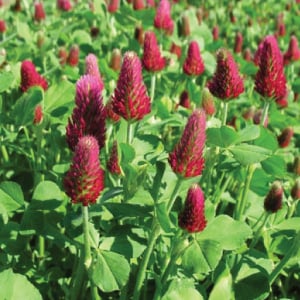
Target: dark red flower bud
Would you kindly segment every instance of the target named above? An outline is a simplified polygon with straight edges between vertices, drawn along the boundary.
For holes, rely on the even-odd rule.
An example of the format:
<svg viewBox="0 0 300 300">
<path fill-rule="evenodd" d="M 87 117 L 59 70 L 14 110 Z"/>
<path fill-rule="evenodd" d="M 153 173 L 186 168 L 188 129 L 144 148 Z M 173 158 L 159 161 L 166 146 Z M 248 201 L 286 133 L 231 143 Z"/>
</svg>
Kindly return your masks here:
<svg viewBox="0 0 300 300">
<path fill-rule="evenodd" d="M 256 75 L 255 80 L 255 90 L 261 95 L 265 98 L 269 98 L 279 99 L 285 96 L 287 92 L 286 85 L 286 81 L 284 73 L 283 62 L 283 58 L 278 46 L 277 42 L 274 36 L 267 36 L 264 40 L 260 52 L 258 62 L 259 69 Z"/>
<path fill-rule="evenodd" d="M 282 148 L 288 147 L 293 136 L 294 132 L 292 128 L 290 127 L 286 127 L 277 138 L 279 146 Z"/>
<path fill-rule="evenodd" d="M 63 11 L 70 11 L 72 8 L 72 4 L 71 6 L 70 0 L 57 0 L 57 8 Z"/>
<path fill-rule="evenodd" d="M 199 46 L 197 42 L 195 41 L 191 41 L 189 45 L 188 52 L 188 54 L 184 62 L 183 66 L 183 70 L 185 74 L 193 76 L 201 75 L 204 71 L 205 67 L 204 66 L 203 60 L 201 56 Z"/>
<path fill-rule="evenodd" d="M 142 45 L 144 42 L 144 32 L 143 28 L 139 25 L 137 26 L 136 26 L 134 34 L 135 39 Z"/>
<path fill-rule="evenodd" d="M 134 10 L 141 10 L 145 8 L 144 0 L 133 0 L 133 6 Z"/>
<path fill-rule="evenodd" d="M 272 185 L 271 188 L 264 201 L 264 207 L 267 212 L 275 213 L 280 209 L 282 208 L 283 190 L 283 189 L 280 182 L 279 181 L 275 181 Z"/>
<path fill-rule="evenodd" d="M 90 135 L 95 137 L 101 150 L 105 143 L 105 135 L 106 131 L 105 122 L 106 117 L 99 82 L 95 76 L 87 75 L 83 75 L 79 80 L 76 85 L 75 107 L 71 116 L 68 121 L 68 124 L 66 128 L 66 134 L 67 142 L 71 150 L 74 151 L 79 139 L 84 136 Z"/>
<path fill-rule="evenodd" d="M 6 22 L 4 20 L 0 20 L 0 33 L 2 33 L 6 32 Z"/>
<path fill-rule="evenodd" d="M 188 191 L 183 211 L 179 214 L 178 219 L 178 223 L 181 228 L 188 231 L 190 233 L 200 232 L 204 230 L 207 222 L 205 218 L 204 205 L 205 200 L 202 189 L 196 184 L 194 184 Z"/>
<path fill-rule="evenodd" d="M 242 115 L 245 120 L 253 120 L 255 113 L 256 110 L 254 106 L 252 106 L 246 110 L 243 114 L 244 115 Z"/>
<path fill-rule="evenodd" d="M 154 32 L 150 31 L 149 31 L 145 33 L 144 46 L 144 50 L 143 54 L 142 61 L 143 66 L 147 71 L 154 72 L 162 70 L 165 66 L 166 61 L 165 60 L 161 55 L 161 53 L 159 47 L 157 43 L 157 40 Z"/>
<path fill-rule="evenodd" d="M 219 39 L 219 27 L 216 25 L 215 25 L 212 30 L 213 40 L 216 41 Z"/>
<path fill-rule="evenodd" d="M 187 15 L 183 15 L 181 21 L 181 35 L 185 37 L 189 36 L 191 32 L 190 27 L 189 19 Z"/>
<path fill-rule="evenodd" d="M 201 25 L 203 20 L 203 10 L 202 8 L 198 8 L 196 11 L 196 15 L 198 22 L 199 25 Z"/>
<path fill-rule="evenodd" d="M 262 109 L 258 109 L 255 113 L 253 117 L 253 123 L 257 125 L 259 125 L 261 123 L 262 113 L 263 113 Z M 269 126 L 268 125 L 268 115 L 265 121 L 264 126 L 265 127 Z"/>
<path fill-rule="evenodd" d="M 104 174 L 99 162 L 99 149 L 97 141 L 94 137 L 90 136 L 81 137 L 76 147 L 71 166 L 64 179 L 64 186 L 67 194 L 71 199 L 72 203 L 82 203 L 83 206 L 87 206 L 90 204 L 94 204 L 99 196 L 104 187 Z"/>
<path fill-rule="evenodd" d="M 148 7 L 155 7 L 155 0 L 146 0 L 147 6 Z"/>
<path fill-rule="evenodd" d="M 79 49 L 78 45 L 73 45 L 70 50 L 67 60 L 67 64 L 68 64 L 73 67 L 77 66 L 79 61 Z"/>
<path fill-rule="evenodd" d="M 234 50 L 235 53 L 241 53 L 242 51 L 243 41 L 243 37 L 241 33 L 242 32 L 237 32 L 235 39 L 235 43 Z"/>
<path fill-rule="evenodd" d="M 39 86 L 43 88 L 45 90 L 47 90 L 48 86 L 46 79 L 41 76 L 36 70 L 35 66 L 31 61 L 27 60 L 26 60 L 22 62 L 21 67 L 21 83 L 20 87 L 23 92 L 26 92 L 30 87 L 35 86 Z"/>
<path fill-rule="evenodd" d="M 284 55 L 284 63 L 285 65 L 289 64 L 289 63 L 300 59 L 300 49 L 299 49 L 297 37 L 294 35 L 293 34 L 290 38 L 289 46 L 287 51 Z"/>
<path fill-rule="evenodd" d="M 233 11 L 230 11 L 229 14 L 231 23 L 236 23 L 236 18 L 233 13 Z"/>
<path fill-rule="evenodd" d="M 119 8 L 119 0 L 109 0 L 109 2 L 107 8 L 108 12 L 112 13 L 116 12 Z"/>
<path fill-rule="evenodd" d="M 202 95 L 202 101 L 201 105 L 204 110 L 206 114 L 212 116 L 215 112 L 216 111 L 214 102 L 214 98 L 212 94 L 210 93 L 209 89 L 205 87 L 203 90 Z"/>
<path fill-rule="evenodd" d="M 34 14 L 34 20 L 38 22 L 39 22 L 45 19 L 46 17 L 45 10 L 44 12 L 44 7 L 42 2 L 37 2 L 35 3 L 34 4 L 35 11 Z"/>
<path fill-rule="evenodd" d="M 191 107 L 191 105 L 188 93 L 186 90 L 182 92 L 180 96 L 180 100 L 178 105 L 179 105 L 188 109 L 192 108 Z"/>
<path fill-rule="evenodd" d="M 100 30 L 98 27 L 94 26 L 93 25 L 90 29 L 90 34 L 92 38 L 96 38 L 99 34 Z"/>
<path fill-rule="evenodd" d="M 121 116 L 127 120 L 139 120 L 143 118 L 146 114 L 150 113 L 151 109 L 151 105 L 150 98 L 148 97 L 146 88 L 143 81 L 142 72 L 142 67 L 141 62 L 135 52 L 126 52 L 123 61 L 121 69 L 116 88 L 112 97 L 112 104 L 114 112 Z"/>
<path fill-rule="evenodd" d="M 59 50 L 58 54 L 59 60 L 59 61 L 62 66 L 66 64 L 68 57 L 68 53 L 66 49 L 64 48 L 66 47 L 60 47 Z"/>
<path fill-rule="evenodd" d="M 176 55 L 178 59 L 181 57 L 181 52 L 182 54 L 181 49 L 182 48 L 178 45 L 177 45 L 173 42 L 172 42 L 170 50 L 170 53 L 172 53 Z"/>
<path fill-rule="evenodd" d="M 97 57 L 93 54 L 90 54 L 86 57 L 85 62 L 85 74 L 87 75 L 91 75 L 96 77 L 98 81 L 100 90 L 102 91 L 104 87 L 104 85 L 98 66 L 98 61 Z"/>
<path fill-rule="evenodd" d="M 14 5 L 12 6 L 12 10 L 17 11 L 15 12 L 20 12 L 22 9 L 21 4 L 21 0 L 16 0 Z"/>
<path fill-rule="evenodd" d="M 284 23 L 283 22 L 279 24 L 278 27 L 278 31 L 277 33 L 279 37 L 281 37 L 285 36 L 286 32 L 286 28 Z"/>
<path fill-rule="evenodd" d="M 174 23 L 171 17 L 171 5 L 169 1 L 167 0 L 160 0 L 159 4 L 157 8 L 156 13 L 154 20 L 154 26 L 158 29 L 165 31 L 166 34 L 172 34 L 174 29 Z"/>
<path fill-rule="evenodd" d="M 183 177 L 193 177 L 201 175 L 204 165 L 203 151 L 205 143 L 206 137 L 205 133 L 206 123 L 206 118 L 204 110 L 196 109 L 189 118 L 181 138 L 179 142 L 175 146 L 174 150 L 169 155 L 169 163 L 173 171 L 177 174 Z"/>
<path fill-rule="evenodd" d="M 294 160 L 293 166 L 293 170 L 296 175 L 300 175 L 300 156 L 296 156 Z"/>
<path fill-rule="evenodd" d="M 115 71 L 120 71 L 121 67 L 122 59 L 122 55 L 120 50 L 118 49 L 114 49 L 112 53 L 110 64 L 110 67 Z"/>
<path fill-rule="evenodd" d="M 41 105 L 37 105 L 34 112 L 34 116 L 33 123 L 34 125 L 38 125 L 42 123 L 43 119 L 43 109 Z"/>
<path fill-rule="evenodd" d="M 248 48 L 247 47 L 244 51 L 243 56 L 244 60 L 248 61 L 249 62 L 253 61 L 252 60 L 252 54 L 250 49 Z"/>
<path fill-rule="evenodd" d="M 237 97 L 244 92 L 244 85 L 242 77 L 239 74 L 238 68 L 231 54 L 228 50 L 222 49 L 217 52 L 217 67 L 214 75 L 212 79 L 208 84 L 208 88 L 213 95 L 223 100 L 227 101 Z"/>
<path fill-rule="evenodd" d="M 109 172 L 116 175 L 120 175 L 122 172 L 121 168 L 119 164 L 118 149 L 118 145 L 116 139 L 113 143 L 112 147 L 110 151 L 110 155 L 109 159 L 107 163 L 107 168 Z"/>
<path fill-rule="evenodd" d="M 292 200 L 296 200 L 300 199 L 300 178 L 296 179 L 296 180 L 291 190 L 291 197 L 294 199 Z"/>
</svg>

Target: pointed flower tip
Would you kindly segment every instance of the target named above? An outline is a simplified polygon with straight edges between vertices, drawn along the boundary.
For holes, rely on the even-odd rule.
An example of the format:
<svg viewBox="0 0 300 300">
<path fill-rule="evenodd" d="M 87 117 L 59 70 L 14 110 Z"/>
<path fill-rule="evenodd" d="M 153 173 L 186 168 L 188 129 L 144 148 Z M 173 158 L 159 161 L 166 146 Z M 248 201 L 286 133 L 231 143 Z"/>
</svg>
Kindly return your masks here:
<svg viewBox="0 0 300 300">
<path fill-rule="evenodd" d="M 197 42 L 196 41 L 192 41 L 189 45 L 187 58 L 186 58 L 183 66 L 183 70 L 185 74 L 195 76 L 201 75 L 204 71 L 205 67 L 204 66 L 203 60 L 201 56 L 199 46 Z"/>
<path fill-rule="evenodd" d="M 34 5 L 35 12 L 34 13 L 34 20 L 38 22 L 39 22 L 45 19 L 46 17 L 45 10 L 44 12 L 44 7 L 42 2 L 35 2 Z"/>
<path fill-rule="evenodd" d="M 64 179 L 64 185 L 66 193 L 71 199 L 73 204 L 80 203 L 84 206 L 95 203 L 104 187 L 104 175 L 99 162 L 99 148 L 97 140 L 92 136 L 87 136 L 80 138 L 76 147 L 71 166 Z"/>
<path fill-rule="evenodd" d="M 118 146 L 116 139 L 113 143 L 112 147 L 110 151 L 110 155 L 109 159 L 107 163 L 107 168 L 110 173 L 117 175 L 121 175 L 122 173 L 122 172 L 121 168 L 119 164 L 118 147 Z"/>
<path fill-rule="evenodd" d="M 178 217 L 178 223 L 181 228 L 188 231 L 190 233 L 200 232 L 204 230 L 207 222 L 205 218 L 204 209 L 204 203 L 205 201 L 203 193 L 200 187 L 196 184 L 193 184 L 189 190 L 186 198 L 184 208 Z"/>
<path fill-rule="evenodd" d="M 86 74 L 94 76 L 98 79 L 97 80 L 99 84 L 99 89 L 103 90 L 104 86 L 104 85 L 98 66 L 98 61 L 97 57 L 93 54 L 92 53 L 88 55 L 85 60 L 85 69 L 86 67 L 85 74 Z"/>
<path fill-rule="evenodd" d="M 282 208 L 283 190 L 281 183 L 279 181 L 275 181 L 272 185 L 264 201 L 264 207 L 266 211 L 272 213 L 276 213 L 278 210 Z"/>
<path fill-rule="evenodd" d="M 158 29 L 165 31 L 166 34 L 170 35 L 173 33 L 174 29 L 174 23 L 171 17 L 171 5 L 169 1 L 167 0 L 160 0 L 160 1 L 157 8 L 156 13 L 154 20 L 154 26 Z"/>
</svg>

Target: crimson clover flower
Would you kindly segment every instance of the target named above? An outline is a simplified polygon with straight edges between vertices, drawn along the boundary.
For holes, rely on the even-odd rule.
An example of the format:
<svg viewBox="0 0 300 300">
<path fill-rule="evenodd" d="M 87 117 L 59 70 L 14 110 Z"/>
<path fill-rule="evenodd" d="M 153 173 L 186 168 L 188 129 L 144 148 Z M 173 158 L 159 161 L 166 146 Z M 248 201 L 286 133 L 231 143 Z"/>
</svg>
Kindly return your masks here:
<svg viewBox="0 0 300 300">
<path fill-rule="evenodd" d="M 160 1 L 157 8 L 156 13 L 154 20 L 154 26 L 158 29 L 164 30 L 166 34 L 172 34 L 174 29 L 174 23 L 171 17 L 171 5 L 169 1 L 167 0 L 160 0 Z"/>
<path fill-rule="evenodd" d="M 201 56 L 199 46 L 197 42 L 193 41 L 189 44 L 188 53 L 183 65 L 183 70 L 185 74 L 193 76 L 201 75 L 204 71 L 205 67 L 204 66 L 203 60 Z"/>
<path fill-rule="evenodd" d="M 264 207 L 267 212 L 276 213 L 282 207 L 283 189 L 281 184 L 279 181 L 275 181 L 272 185 L 267 195 L 264 200 Z"/>
</svg>

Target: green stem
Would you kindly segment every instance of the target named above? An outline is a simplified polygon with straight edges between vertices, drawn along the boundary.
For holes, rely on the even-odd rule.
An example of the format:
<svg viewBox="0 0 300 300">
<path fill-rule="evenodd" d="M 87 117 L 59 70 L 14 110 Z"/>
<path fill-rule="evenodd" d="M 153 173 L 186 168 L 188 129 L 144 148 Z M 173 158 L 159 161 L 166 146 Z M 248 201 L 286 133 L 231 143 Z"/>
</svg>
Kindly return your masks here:
<svg viewBox="0 0 300 300">
<path fill-rule="evenodd" d="M 255 168 L 255 166 L 253 165 L 249 165 L 248 167 L 247 165 L 247 170 L 246 181 L 243 189 L 242 196 L 241 200 L 237 203 L 236 208 L 236 212 L 235 216 L 236 220 L 242 220 L 243 216 L 247 203 L 247 196 L 250 185 Z"/>
<path fill-rule="evenodd" d="M 177 194 L 180 188 L 183 181 L 183 179 L 182 178 L 178 178 L 178 179 L 175 186 L 171 196 L 170 199 L 170 201 L 167 206 L 167 213 L 169 214 L 171 210 L 176 199 Z"/>
<path fill-rule="evenodd" d="M 151 99 L 151 103 L 153 103 L 155 93 L 156 79 L 156 75 L 154 72 L 151 76 L 151 90 L 150 95 Z"/>
<path fill-rule="evenodd" d="M 43 260 L 43 259 L 45 255 L 45 238 L 42 236 L 38 236 L 38 241 L 39 255 L 39 259 L 42 260 Z"/>
<path fill-rule="evenodd" d="M 268 116 L 268 112 L 270 104 L 269 101 L 264 101 L 264 104 L 262 116 L 261 120 L 260 125 L 264 126 L 266 120 Z"/>
<path fill-rule="evenodd" d="M 269 279 L 270 285 L 272 285 L 283 269 L 290 259 L 291 258 L 295 255 L 296 255 L 299 249 L 300 245 L 300 230 L 294 238 L 294 240 L 293 244 L 288 251 L 281 261 L 280 261 L 270 275 Z"/>
<path fill-rule="evenodd" d="M 254 230 L 259 221 L 263 218 L 263 220 L 261 226 L 255 231 L 254 236 L 249 247 L 249 249 L 251 249 L 255 246 L 261 235 L 261 233 L 266 224 L 268 220 L 268 218 L 270 214 L 268 212 L 264 212 L 260 218 L 259 218 L 257 222 L 254 226 L 253 228 Z"/>
<path fill-rule="evenodd" d="M 223 108 L 222 121 L 221 119 L 222 123 L 220 124 L 225 125 L 226 125 L 227 116 L 228 112 L 228 102 L 225 102 L 224 100 L 223 104 Z"/>
<path fill-rule="evenodd" d="M 9 156 L 5 145 L 1 145 L 1 150 L 3 158 L 3 161 L 6 163 L 10 162 L 9 161 Z"/>
<path fill-rule="evenodd" d="M 126 141 L 128 145 L 130 145 L 132 141 L 132 124 L 129 120 L 127 123 L 127 136 Z"/>
</svg>

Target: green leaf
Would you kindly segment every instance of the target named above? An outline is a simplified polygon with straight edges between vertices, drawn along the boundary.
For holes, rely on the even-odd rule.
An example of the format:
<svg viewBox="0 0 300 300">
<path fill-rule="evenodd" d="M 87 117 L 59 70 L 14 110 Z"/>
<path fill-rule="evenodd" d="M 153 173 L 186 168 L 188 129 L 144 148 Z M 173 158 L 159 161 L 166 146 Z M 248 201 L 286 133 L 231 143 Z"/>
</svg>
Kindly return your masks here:
<svg viewBox="0 0 300 300">
<path fill-rule="evenodd" d="M 110 292 L 120 290 L 126 283 L 129 277 L 130 268 L 129 264 L 125 258 L 121 255 L 113 252 L 103 251 L 98 251 L 96 261 L 93 263 L 91 273 L 93 282 L 104 292 Z"/>
<path fill-rule="evenodd" d="M 14 81 L 15 78 L 11 72 L 4 72 L 0 74 L 0 93 L 1 93 L 9 89 Z"/>
<path fill-rule="evenodd" d="M 215 240 L 203 239 L 199 240 L 195 240 L 187 249 L 184 253 L 182 257 L 182 264 L 186 269 L 194 274 L 206 274 L 214 270 L 219 262 L 222 256 L 222 250 L 221 246 L 219 242 Z"/>
<path fill-rule="evenodd" d="M 16 182 L 5 181 L 0 184 L 0 213 L 10 212 L 15 211 L 20 208 L 25 206 L 24 205 L 24 198 L 23 193 L 20 186 Z"/>
<path fill-rule="evenodd" d="M 177 278 L 172 281 L 167 291 L 162 298 L 162 300 L 181 300 L 185 299 L 202 300 L 204 299 L 200 293 L 195 289 L 194 285 L 193 280 L 187 279 L 181 279 Z"/>
<path fill-rule="evenodd" d="M 271 151 L 265 148 L 264 148 L 258 146 L 246 144 L 242 144 L 238 145 L 235 145 L 229 148 L 229 150 L 233 155 L 236 160 L 243 165 L 248 165 L 260 162 L 266 159 L 271 156 Z"/>
<path fill-rule="evenodd" d="M 31 43 L 32 39 L 33 36 L 29 27 L 26 22 L 21 22 L 17 21 L 16 27 L 18 36 L 21 38 L 22 38 L 29 44 Z"/>
<path fill-rule="evenodd" d="M 254 141 L 254 145 L 263 147 L 270 150 L 275 151 L 277 148 L 278 150 L 278 144 L 277 140 L 272 132 L 271 132 L 267 129 L 261 126 L 260 127 L 260 134 L 259 138 Z M 282 119 L 282 116 L 281 117 Z"/>
<path fill-rule="evenodd" d="M 225 250 L 234 250 L 240 248 L 251 235 L 252 233 L 250 227 L 243 222 L 239 221 L 236 221 L 230 217 L 226 215 L 219 215 L 211 222 L 207 226 L 203 232 L 199 235 L 199 239 L 211 239 L 220 243 L 221 247 Z"/>
<path fill-rule="evenodd" d="M 24 275 L 13 273 L 12 269 L 8 269 L 0 273 L 0 286 L 2 286 L 1 295 L 1 299 L 12 299 L 19 300 L 17 299 L 28 300 L 42 300 L 42 297 L 37 288 L 36 289 Z"/>
<path fill-rule="evenodd" d="M 167 211 L 167 203 L 163 201 L 164 202 L 161 202 L 157 203 L 156 208 L 156 212 L 158 220 L 162 228 L 165 232 L 169 232 L 172 231 L 172 227 Z"/>
<path fill-rule="evenodd" d="M 86 31 L 82 30 L 77 30 L 73 33 L 72 37 L 72 41 L 73 39 L 74 43 L 79 45 L 86 44 L 92 44 L 91 36 Z"/>
<path fill-rule="evenodd" d="M 261 162 L 262 168 L 269 174 L 278 177 L 282 177 L 285 175 L 286 171 L 286 164 L 282 156 L 276 155 L 274 155 Z"/>
<path fill-rule="evenodd" d="M 207 136 L 207 143 L 210 144 L 223 148 L 226 148 L 234 144 L 239 141 L 239 136 L 233 128 L 228 126 L 223 126 L 220 128 L 208 128 L 206 132 Z"/>
<path fill-rule="evenodd" d="M 125 203 L 114 203 L 106 202 L 102 204 L 115 216 L 115 218 L 129 217 L 136 218 L 137 216 L 142 217 L 149 217 L 153 209 L 151 206 L 145 206 L 137 204 Z"/>
<path fill-rule="evenodd" d="M 14 108 L 13 114 L 16 125 L 20 126 L 24 126 L 29 125 L 33 123 L 34 115 L 34 111 L 37 105 L 43 101 L 44 96 L 44 92 L 42 88 L 40 87 L 34 86 L 36 87 L 31 87 L 22 97 L 18 99 Z"/>
<path fill-rule="evenodd" d="M 239 136 L 239 142 L 244 142 L 253 140 L 257 139 L 260 135 L 260 127 L 256 125 L 252 125 L 245 128 L 238 132 Z"/>
<path fill-rule="evenodd" d="M 280 223 L 272 226 L 276 230 L 293 230 L 297 231 L 300 230 L 300 217 L 295 217 L 288 219 L 283 221 L 283 222 Z"/>
</svg>

